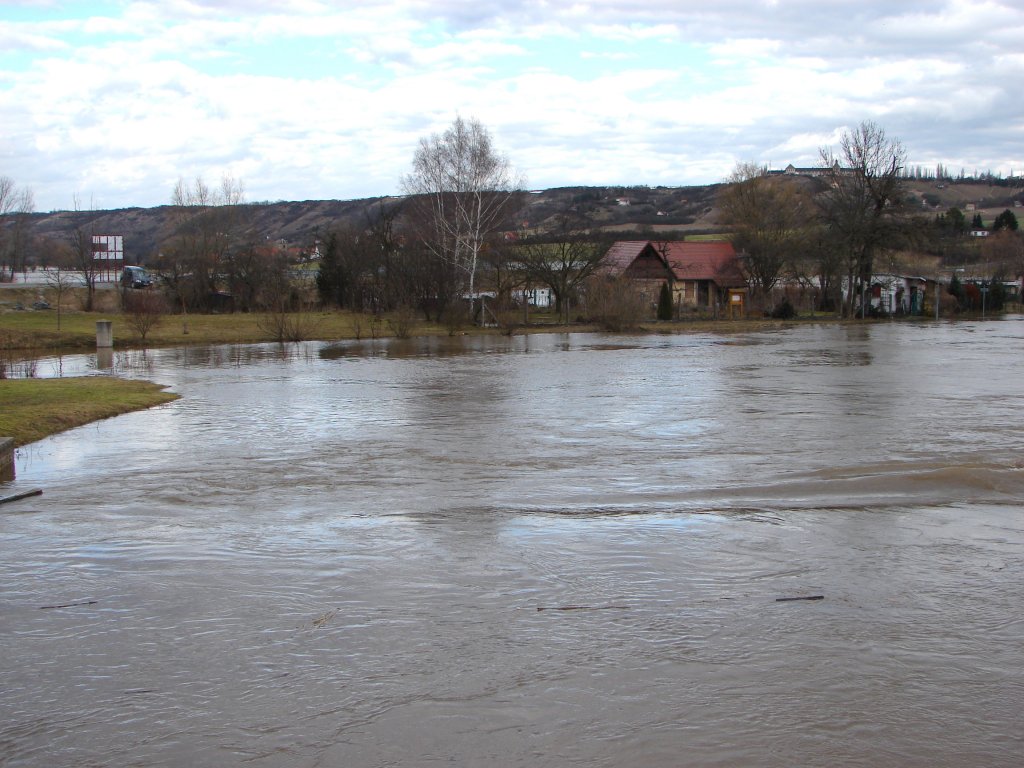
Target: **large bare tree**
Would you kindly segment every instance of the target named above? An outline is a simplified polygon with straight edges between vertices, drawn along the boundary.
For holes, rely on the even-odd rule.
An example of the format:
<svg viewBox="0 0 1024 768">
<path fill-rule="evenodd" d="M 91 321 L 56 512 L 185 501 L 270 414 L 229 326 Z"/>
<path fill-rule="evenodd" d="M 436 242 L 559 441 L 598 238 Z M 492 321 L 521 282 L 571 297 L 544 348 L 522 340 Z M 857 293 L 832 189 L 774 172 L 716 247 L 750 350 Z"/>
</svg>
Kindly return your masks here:
<svg viewBox="0 0 1024 768">
<path fill-rule="evenodd" d="M 886 249 L 897 247 L 907 232 L 907 216 L 904 204 L 903 172 L 906 162 L 906 153 L 899 140 L 888 137 L 882 127 L 871 121 L 864 121 L 855 129 L 847 131 L 841 136 L 838 153 L 829 148 L 820 149 L 820 162 L 829 187 L 822 197 L 822 210 L 830 241 L 841 253 L 844 261 L 848 293 L 844 308 L 844 315 L 851 315 L 860 295 L 869 286 L 876 255 Z"/>
<path fill-rule="evenodd" d="M 572 297 L 598 269 L 611 244 L 612 237 L 591 229 L 586 220 L 576 214 L 566 213 L 555 217 L 554 226 L 546 233 L 535 235 L 525 240 L 518 250 L 519 261 L 530 280 L 545 284 L 551 291 L 556 301 L 556 312 L 561 322 L 568 323 Z"/>
<path fill-rule="evenodd" d="M 96 233 L 94 221 L 96 217 L 94 206 L 90 203 L 87 220 L 81 221 L 83 217 L 77 217 L 81 223 L 70 232 L 69 239 L 71 263 L 78 272 L 80 278 L 86 289 L 86 296 L 84 306 L 85 311 L 90 312 L 95 308 L 97 286 L 106 267 L 105 263 L 97 259 L 93 238 Z M 81 202 L 76 193 L 74 197 L 74 209 L 76 213 L 84 212 Z"/>
<path fill-rule="evenodd" d="M 460 115 L 445 132 L 421 139 L 413 159 L 413 170 L 403 181 L 404 190 L 413 197 L 413 206 L 425 209 L 419 219 L 429 227 L 421 239 L 433 253 L 453 265 L 464 280 L 464 288 L 472 301 L 477 289 L 476 276 L 485 244 L 517 205 L 517 195 L 523 185 L 507 158 L 495 149 L 489 132 L 477 119 L 464 120 Z"/>
<path fill-rule="evenodd" d="M 180 178 L 172 193 L 171 229 L 163 244 L 159 265 L 171 296 L 184 312 L 191 308 L 205 308 L 227 272 L 229 249 L 244 247 L 246 221 L 243 184 L 227 174 L 222 179 L 219 190 L 211 187 L 199 176 L 190 184 Z"/>
<path fill-rule="evenodd" d="M 0 280 L 13 280 L 16 270 L 25 268 L 25 255 L 28 243 L 29 216 L 34 209 L 34 195 L 29 187 L 19 188 L 11 177 L 0 176 Z"/>
<path fill-rule="evenodd" d="M 801 179 L 776 177 L 770 176 L 765 168 L 751 163 L 739 163 L 731 174 L 719 198 L 726 222 L 732 226 L 734 232 L 733 243 L 739 254 L 749 283 L 755 294 L 767 297 L 800 249 L 806 226 L 812 216 L 810 202 L 800 187 Z"/>
</svg>

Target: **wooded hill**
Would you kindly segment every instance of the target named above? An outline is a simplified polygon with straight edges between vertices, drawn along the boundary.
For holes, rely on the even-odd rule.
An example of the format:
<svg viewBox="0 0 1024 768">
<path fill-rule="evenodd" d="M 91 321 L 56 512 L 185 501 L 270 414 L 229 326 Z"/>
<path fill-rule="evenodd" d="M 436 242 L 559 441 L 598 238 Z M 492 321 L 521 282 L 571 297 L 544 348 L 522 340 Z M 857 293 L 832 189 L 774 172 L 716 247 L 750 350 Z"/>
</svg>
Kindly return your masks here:
<svg viewBox="0 0 1024 768">
<path fill-rule="evenodd" d="M 597 228 L 622 233 L 623 238 L 647 237 L 678 238 L 690 235 L 720 233 L 728 230 L 720 221 L 715 199 L 722 185 L 680 187 L 567 187 L 528 192 L 522 210 L 516 215 L 515 227 L 543 232 L 556 215 L 574 210 L 584 215 Z M 171 234 L 174 208 L 170 206 L 93 211 L 63 211 L 31 214 L 31 235 L 65 241 L 76 228 L 88 228 L 92 233 L 123 235 L 127 263 L 148 264 L 158 256 L 162 241 Z M 247 204 L 251 231 L 264 242 L 282 242 L 290 246 L 307 247 L 318 232 L 322 233 L 339 224 L 361 225 L 377 205 L 397 198 L 373 198 L 369 199 L 258 203 Z M 1006 184 L 908 179 L 905 186 L 924 215 L 934 215 L 955 206 L 965 211 L 970 203 L 989 224 L 996 214 L 1024 199 L 1022 187 Z M 794 176 L 791 183 L 811 185 L 822 184 L 821 180 Z"/>
</svg>

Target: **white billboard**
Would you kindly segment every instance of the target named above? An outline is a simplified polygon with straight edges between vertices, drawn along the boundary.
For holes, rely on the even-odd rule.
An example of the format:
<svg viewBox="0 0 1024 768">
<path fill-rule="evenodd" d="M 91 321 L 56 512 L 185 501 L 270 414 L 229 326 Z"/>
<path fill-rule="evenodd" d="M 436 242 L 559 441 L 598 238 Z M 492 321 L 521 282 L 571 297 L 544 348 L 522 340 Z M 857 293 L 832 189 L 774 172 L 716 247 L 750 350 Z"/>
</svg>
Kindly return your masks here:
<svg viewBox="0 0 1024 768">
<path fill-rule="evenodd" d="M 115 235 L 92 235 L 92 243 L 93 259 L 103 261 L 123 261 L 124 257 L 123 236 Z"/>
</svg>

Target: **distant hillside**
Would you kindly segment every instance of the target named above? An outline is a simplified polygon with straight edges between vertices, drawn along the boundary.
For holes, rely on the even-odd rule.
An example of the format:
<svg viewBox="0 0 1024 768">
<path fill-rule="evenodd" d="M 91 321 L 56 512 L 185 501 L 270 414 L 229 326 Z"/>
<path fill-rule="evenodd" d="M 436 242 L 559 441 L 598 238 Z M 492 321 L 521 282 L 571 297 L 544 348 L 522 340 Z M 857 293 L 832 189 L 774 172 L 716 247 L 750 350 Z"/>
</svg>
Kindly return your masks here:
<svg viewBox="0 0 1024 768">
<path fill-rule="evenodd" d="M 655 235 L 671 237 L 722 231 L 714 200 L 722 185 L 683 187 L 567 187 L 528 192 L 524 206 L 516 217 L 516 226 L 539 232 L 550 228 L 554 216 L 573 210 L 585 215 L 594 226 L 628 236 Z M 30 216 L 33 235 L 55 239 L 66 239 L 76 228 L 88 226 L 95 233 L 123 235 L 128 262 L 147 263 L 157 256 L 162 241 L 170 235 L 173 210 L 171 206 L 98 211 L 37 213 Z M 248 205 L 253 233 L 264 241 L 279 241 L 298 246 L 308 245 L 317 231 L 322 232 L 338 224 L 361 224 L 381 201 L 398 202 L 395 198 L 264 203 Z M 989 221 L 994 215 L 1024 198 L 1024 191 L 1018 188 L 981 183 L 908 180 L 907 189 L 919 200 L 923 213 L 940 212 L 956 205 L 965 211 L 970 203 Z M 809 184 L 811 180 L 794 177 L 794 183 Z"/>
<path fill-rule="evenodd" d="M 524 196 L 525 205 L 515 218 L 515 226 L 544 231 L 557 214 L 577 209 L 598 227 L 620 230 L 691 231 L 715 227 L 707 218 L 713 207 L 716 186 L 676 188 L 616 187 L 569 187 L 531 192 Z M 63 211 L 31 214 L 31 229 L 34 236 L 65 241 L 76 228 L 86 227 L 96 234 L 118 234 L 123 236 L 128 261 L 145 264 L 156 257 L 163 241 L 171 234 L 174 208 L 170 206 L 94 211 Z M 371 198 L 346 201 L 332 200 L 251 204 L 247 206 L 252 230 L 260 239 L 302 246 L 311 242 L 316 232 L 323 232 L 335 225 L 362 224 L 379 204 L 399 203 L 398 198 Z"/>
<path fill-rule="evenodd" d="M 33 235 L 59 240 L 67 238 L 76 228 L 87 227 L 95 234 L 115 234 L 124 236 L 126 260 L 137 263 L 147 263 L 159 253 L 161 244 L 171 233 L 174 208 L 169 205 L 152 208 L 133 208 L 102 211 L 70 211 L 32 214 L 31 220 Z M 318 228 L 322 230 L 339 221 L 354 221 L 375 204 L 377 200 L 353 201 L 312 201 L 249 205 L 252 229 L 261 239 L 273 241 L 283 240 L 290 244 L 303 245 L 309 243 Z"/>
</svg>

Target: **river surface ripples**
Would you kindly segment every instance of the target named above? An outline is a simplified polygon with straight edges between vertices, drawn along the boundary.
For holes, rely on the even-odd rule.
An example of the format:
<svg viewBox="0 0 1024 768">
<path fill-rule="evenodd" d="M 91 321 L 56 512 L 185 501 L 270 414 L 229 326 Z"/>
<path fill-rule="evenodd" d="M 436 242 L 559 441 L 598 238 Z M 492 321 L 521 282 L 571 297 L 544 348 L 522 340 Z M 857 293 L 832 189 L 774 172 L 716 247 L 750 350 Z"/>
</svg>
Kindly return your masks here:
<svg viewBox="0 0 1024 768">
<path fill-rule="evenodd" d="M 19 450 L 16 481 L 0 485 L 0 496 L 38 487 L 45 493 L 0 508 L 0 764 L 12 766 L 766 766 L 1002 767 L 1021 766 L 1024 751 L 1024 320 L 997 322 L 798 326 L 760 334 L 654 336 L 563 335 L 216 347 L 117 353 L 112 373 L 157 380 L 183 396 L 177 402 L 69 431 Z M 40 374 L 106 373 L 85 357 L 39 363 Z"/>
</svg>

